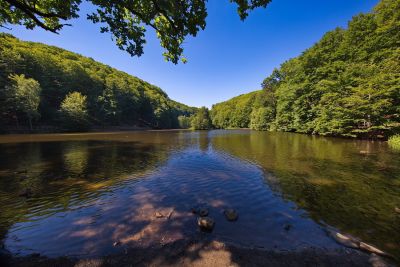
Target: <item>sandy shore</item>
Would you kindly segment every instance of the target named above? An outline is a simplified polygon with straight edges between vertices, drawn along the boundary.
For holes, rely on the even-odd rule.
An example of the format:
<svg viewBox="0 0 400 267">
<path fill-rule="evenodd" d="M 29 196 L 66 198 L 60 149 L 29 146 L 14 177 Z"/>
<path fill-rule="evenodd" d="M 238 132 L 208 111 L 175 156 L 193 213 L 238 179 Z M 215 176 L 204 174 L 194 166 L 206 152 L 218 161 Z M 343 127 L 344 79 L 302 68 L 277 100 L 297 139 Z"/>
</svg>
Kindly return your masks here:
<svg viewBox="0 0 400 267">
<path fill-rule="evenodd" d="M 9 258 L 3 262 L 3 266 L 28 267 L 34 266 L 87 267 L 122 266 L 336 266 L 372 266 L 376 267 L 381 266 L 386 266 L 381 258 L 375 257 L 356 250 L 346 248 L 335 250 L 326 250 L 318 248 L 310 248 L 297 251 L 275 251 L 247 248 L 226 244 L 216 241 L 193 240 L 189 241 L 180 240 L 169 244 L 149 247 L 145 248 L 129 248 L 120 253 L 101 257 L 96 257 L 84 259 L 65 258 L 48 258 L 37 255 Z"/>
</svg>

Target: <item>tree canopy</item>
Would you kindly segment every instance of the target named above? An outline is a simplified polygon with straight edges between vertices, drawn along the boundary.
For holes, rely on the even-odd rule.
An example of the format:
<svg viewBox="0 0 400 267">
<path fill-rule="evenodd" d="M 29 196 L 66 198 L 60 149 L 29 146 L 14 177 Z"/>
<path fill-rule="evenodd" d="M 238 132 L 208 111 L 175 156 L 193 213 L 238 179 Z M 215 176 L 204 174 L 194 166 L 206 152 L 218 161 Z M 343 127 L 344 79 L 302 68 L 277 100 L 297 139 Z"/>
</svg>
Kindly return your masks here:
<svg viewBox="0 0 400 267">
<path fill-rule="evenodd" d="M 378 137 L 388 135 L 399 130 L 400 124 L 400 0 L 381 0 L 371 13 L 355 16 L 348 24 L 347 29 L 338 28 L 325 34 L 320 41 L 305 51 L 298 57 L 286 61 L 268 77 L 262 82 L 263 92 L 255 92 L 240 96 L 214 106 L 211 112 L 213 122 L 218 128 L 241 127 L 249 127 L 251 118 L 257 118 L 260 106 L 268 107 L 270 111 L 265 114 L 266 124 L 270 130 L 290 131 L 326 135 L 335 135 L 357 137 Z M 270 114 L 274 114 L 271 120 Z"/>
<path fill-rule="evenodd" d="M 112 34 L 116 44 L 119 48 L 126 51 L 132 56 L 141 56 L 143 52 L 143 47 L 146 41 L 145 36 L 147 28 L 154 28 L 161 45 L 165 50 L 164 55 L 165 59 L 176 64 L 180 59 L 185 63 L 182 44 L 187 36 L 196 36 L 199 30 L 205 30 L 207 13 L 206 6 L 206 0 L 88 0 L 84 1 L 80 0 L 61 1 L 45 0 L 28 1 L 20 0 L 0 0 L 0 26 L 11 24 L 24 25 L 28 30 L 37 27 L 56 33 L 60 32 L 64 26 L 69 26 L 69 20 L 79 17 L 79 8 L 82 2 L 89 2 L 93 8 L 93 12 L 87 15 L 87 19 L 99 25 L 102 33 L 108 32 Z M 240 19 L 244 20 L 250 11 L 259 7 L 266 7 L 271 0 L 229 0 L 237 5 L 237 9 Z"/>
<path fill-rule="evenodd" d="M 29 125 L 32 131 L 32 120 L 40 116 L 38 109 L 40 101 L 40 95 L 41 89 L 39 83 L 35 80 L 31 78 L 26 78 L 24 74 L 18 75 L 14 74 L 9 76 L 10 83 L 5 90 L 8 90 L 8 97 L 10 97 L 10 101 L 12 104 L 14 113 L 19 111 L 25 113 L 28 119 Z M 15 115 L 15 116 L 18 121 L 17 115 Z"/>
<path fill-rule="evenodd" d="M 210 117 L 208 108 L 204 107 L 200 107 L 197 112 L 192 116 L 191 121 L 191 127 L 196 130 L 208 130 L 212 128 L 212 123 Z"/>
<path fill-rule="evenodd" d="M 87 100 L 87 97 L 78 92 L 73 92 L 68 94 L 62 102 L 60 106 L 60 110 L 62 118 L 63 124 L 70 130 L 79 130 L 86 129 L 88 125 Z"/>
<path fill-rule="evenodd" d="M 0 34 L 0 126 L 16 126 L 16 117 L 22 122 L 20 126 L 25 126 L 23 122 L 28 121 L 30 115 L 19 108 L 9 91 L 10 84 L 17 84 L 14 77 L 18 77 L 19 87 L 26 83 L 39 85 L 42 91 L 37 95 L 38 105 L 36 110 L 40 118 L 36 121 L 38 125 L 59 127 L 63 125 L 63 118 L 59 112 L 62 103 L 67 95 L 73 92 L 77 92 L 86 97 L 86 105 L 88 121 L 90 125 L 98 127 L 119 126 L 142 126 L 154 128 L 179 128 L 178 116 L 182 115 L 189 116 L 195 113 L 196 109 L 177 102 L 170 99 L 166 93 L 158 87 L 150 84 L 138 78 L 117 70 L 86 57 L 55 47 L 37 43 L 22 41 L 8 34 Z M 28 91 L 24 90 L 23 96 L 28 98 Z"/>
</svg>

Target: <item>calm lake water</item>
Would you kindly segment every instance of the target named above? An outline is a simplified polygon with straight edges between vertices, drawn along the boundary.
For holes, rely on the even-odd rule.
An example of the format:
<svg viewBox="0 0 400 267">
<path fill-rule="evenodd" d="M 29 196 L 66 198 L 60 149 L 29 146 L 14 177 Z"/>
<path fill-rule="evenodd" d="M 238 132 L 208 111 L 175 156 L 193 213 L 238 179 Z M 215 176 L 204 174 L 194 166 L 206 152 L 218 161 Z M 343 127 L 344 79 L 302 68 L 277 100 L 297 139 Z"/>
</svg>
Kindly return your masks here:
<svg viewBox="0 0 400 267">
<path fill-rule="evenodd" d="M 9 251 L 21 255 L 37 253 L 49 256 L 65 255 L 83 257 L 107 254 L 120 251 L 126 246 L 148 246 L 154 244 L 166 243 L 185 238 L 206 237 L 247 246 L 287 250 L 310 247 L 335 248 L 341 247 L 326 235 L 325 227 L 329 226 L 359 238 L 399 257 L 400 253 L 400 215 L 395 212 L 395 207 L 400 207 L 400 153 L 390 149 L 385 142 L 379 142 L 317 137 L 290 133 L 274 133 L 243 130 L 212 131 L 166 131 L 8 136 L 0 136 L 0 237 Z M 191 207 L 207 207 L 216 224 L 213 233 L 203 233 L 198 230 Z M 227 208 L 235 208 L 239 214 L 239 221 L 227 222 L 222 211 Z M 20 196 L 22 192 L 30 192 L 30 197 Z M 163 214 L 163 218 L 156 218 L 155 212 Z"/>
</svg>

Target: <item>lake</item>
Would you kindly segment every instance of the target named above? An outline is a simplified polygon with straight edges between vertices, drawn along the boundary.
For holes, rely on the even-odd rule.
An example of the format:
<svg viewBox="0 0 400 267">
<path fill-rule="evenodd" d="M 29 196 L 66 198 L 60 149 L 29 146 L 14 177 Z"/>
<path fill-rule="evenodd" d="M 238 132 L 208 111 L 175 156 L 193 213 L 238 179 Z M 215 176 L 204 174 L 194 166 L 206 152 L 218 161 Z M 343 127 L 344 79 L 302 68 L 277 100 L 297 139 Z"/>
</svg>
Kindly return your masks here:
<svg viewBox="0 0 400 267">
<path fill-rule="evenodd" d="M 213 131 L 149 131 L 106 133 L 28 135 L 0 135 L 0 237 L 8 250 L 17 255 L 37 253 L 51 257 L 60 256 L 86 257 L 117 252 L 128 246 L 147 246 L 200 236 L 251 247 L 282 250 L 292 250 L 310 247 L 333 249 L 341 247 L 325 233 L 327 226 L 352 235 L 396 256 L 400 257 L 400 216 L 394 209 L 400 206 L 400 153 L 390 149 L 386 142 L 331 138 L 289 133 L 260 132 L 247 130 L 217 130 Z M 190 209 L 205 206 L 216 223 L 212 233 L 204 233 L 198 230 L 196 218 Z M 233 208 L 238 211 L 239 218 L 235 223 L 225 220 L 223 210 Z"/>
</svg>

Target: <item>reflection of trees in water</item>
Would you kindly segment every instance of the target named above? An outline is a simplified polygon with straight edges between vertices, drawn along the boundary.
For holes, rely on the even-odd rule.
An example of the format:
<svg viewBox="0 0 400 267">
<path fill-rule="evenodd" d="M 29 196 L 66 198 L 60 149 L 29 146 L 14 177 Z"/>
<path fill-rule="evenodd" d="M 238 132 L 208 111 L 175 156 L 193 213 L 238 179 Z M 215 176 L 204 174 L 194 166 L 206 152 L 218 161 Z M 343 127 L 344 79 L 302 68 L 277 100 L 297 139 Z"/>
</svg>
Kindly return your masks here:
<svg viewBox="0 0 400 267">
<path fill-rule="evenodd" d="M 387 150 L 385 142 L 376 142 L 344 139 L 326 138 L 298 134 L 282 133 L 251 132 L 247 134 L 239 134 L 215 136 L 212 141 L 213 149 L 223 150 L 235 156 L 255 162 L 264 168 L 267 173 L 267 178 L 273 175 L 272 184 L 273 188 L 280 191 L 283 197 L 296 202 L 298 206 L 305 209 L 317 221 L 323 221 L 340 229 L 345 232 L 349 232 L 399 256 L 399 247 L 400 237 L 396 228 L 399 223 L 399 218 L 394 211 L 394 207 L 400 205 L 400 158 L 398 154 L 392 154 Z"/>
<path fill-rule="evenodd" d="M 108 186 L 116 186 L 127 181 L 132 181 L 135 177 L 139 178 L 165 162 L 169 155 L 169 150 L 164 144 L 145 144 L 137 142 L 126 142 L 75 141 L 73 142 L 56 142 L 28 143 L 16 145 L 3 145 L 0 151 L 0 158 L 6 159 L 0 163 L 0 200 L 2 200 L 2 211 L 0 215 L 0 238 L 4 237 L 7 228 L 18 221 L 25 220 L 25 216 L 47 215 L 68 209 L 76 204 L 92 201 L 101 195 Z M 26 199 L 17 195 L 27 188 L 32 189 L 33 198 Z M 33 215 L 31 209 L 35 210 Z"/>
<path fill-rule="evenodd" d="M 67 142 L 65 146 L 63 153 L 64 161 L 65 166 L 68 172 L 76 175 L 80 175 L 84 173 L 87 167 L 88 159 L 89 155 L 88 146 L 86 142 L 82 143 L 73 143 Z"/>
<path fill-rule="evenodd" d="M 205 152 L 209 149 L 210 141 L 209 136 L 209 132 L 207 131 L 200 131 L 199 133 L 199 137 L 198 141 L 199 147 L 200 150 Z"/>
</svg>

